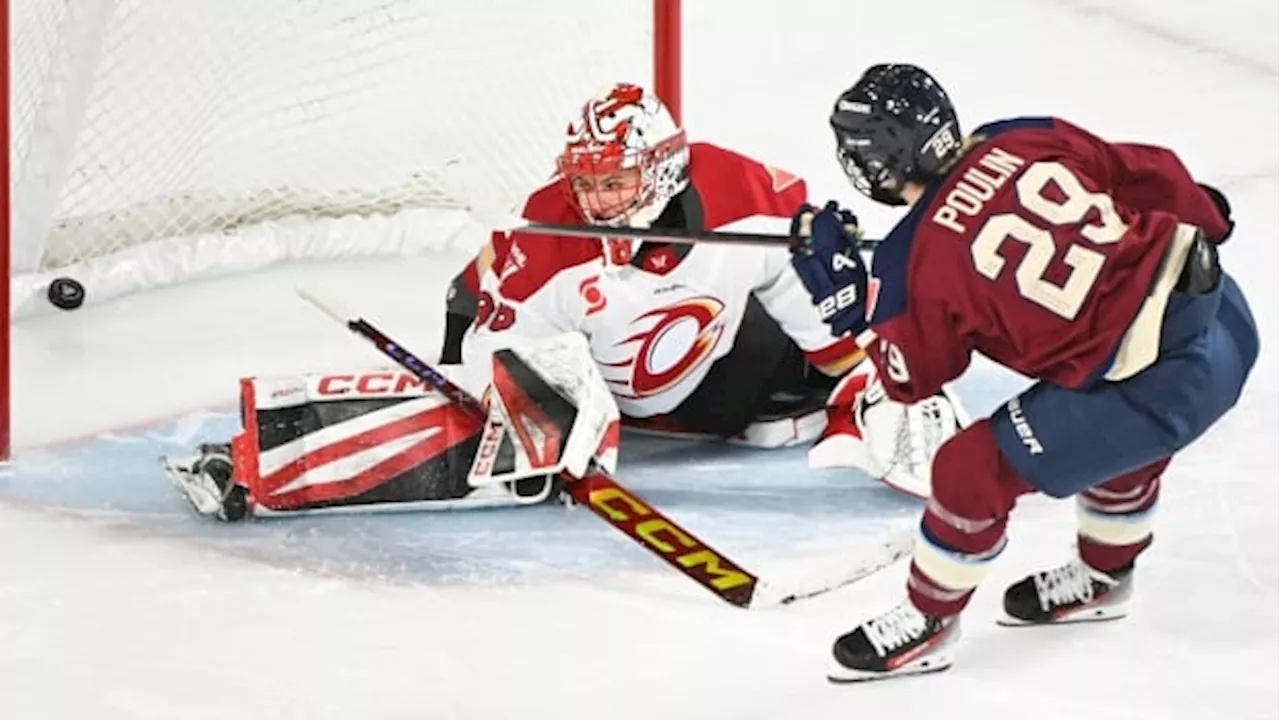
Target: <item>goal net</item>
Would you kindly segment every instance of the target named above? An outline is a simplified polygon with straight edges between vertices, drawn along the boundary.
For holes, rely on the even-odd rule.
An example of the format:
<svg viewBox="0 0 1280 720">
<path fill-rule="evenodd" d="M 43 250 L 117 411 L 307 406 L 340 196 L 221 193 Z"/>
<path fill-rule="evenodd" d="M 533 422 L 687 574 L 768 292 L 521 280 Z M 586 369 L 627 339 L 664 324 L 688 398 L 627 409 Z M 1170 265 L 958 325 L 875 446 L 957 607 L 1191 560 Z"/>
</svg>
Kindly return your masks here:
<svg viewBox="0 0 1280 720">
<path fill-rule="evenodd" d="M 550 176 L 568 117 L 598 87 L 621 80 L 653 84 L 655 49 L 655 0 L 9 0 L 10 219 L 11 297 L 14 315 L 39 309 L 50 278 L 66 274 L 82 281 L 95 299 L 200 275 L 241 271 L 285 259 L 410 253 L 484 231 L 468 221 L 451 167 L 484 184 L 491 201 L 513 206 Z"/>
</svg>

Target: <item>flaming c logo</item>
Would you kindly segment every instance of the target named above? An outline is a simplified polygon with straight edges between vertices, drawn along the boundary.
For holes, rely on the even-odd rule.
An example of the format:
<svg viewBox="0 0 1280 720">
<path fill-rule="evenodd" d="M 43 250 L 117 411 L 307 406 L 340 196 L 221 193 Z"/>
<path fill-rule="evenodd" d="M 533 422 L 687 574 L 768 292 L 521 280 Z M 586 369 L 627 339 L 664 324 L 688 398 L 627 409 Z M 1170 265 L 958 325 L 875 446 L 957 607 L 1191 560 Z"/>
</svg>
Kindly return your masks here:
<svg viewBox="0 0 1280 720">
<path fill-rule="evenodd" d="M 633 325 L 652 318 L 654 322 L 648 330 L 636 333 L 617 343 L 621 346 L 633 343 L 640 344 L 630 359 L 608 364 L 609 367 L 630 368 L 630 379 L 608 379 L 616 395 L 636 399 L 659 394 L 677 384 L 709 356 L 725 329 L 720 316 L 725 306 L 719 299 L 704 296 L 687 299 L 675 304 L 647 312 L 637 318 Z M 628 385 L 630 392 L 623 391 Z"/>
</svg>

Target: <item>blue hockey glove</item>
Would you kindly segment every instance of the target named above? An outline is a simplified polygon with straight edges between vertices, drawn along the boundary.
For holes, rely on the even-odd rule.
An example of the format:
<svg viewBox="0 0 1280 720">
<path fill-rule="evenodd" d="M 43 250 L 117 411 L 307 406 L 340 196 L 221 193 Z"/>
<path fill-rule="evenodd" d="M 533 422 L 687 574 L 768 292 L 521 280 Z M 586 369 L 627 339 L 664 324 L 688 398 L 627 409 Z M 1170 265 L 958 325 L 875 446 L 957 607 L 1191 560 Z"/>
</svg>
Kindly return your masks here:
<svg viewBox="0 0 1280 720">
<path fill-rule="evenodd" d="M 856 335 L 867 328 L 866 309 L 868 278 L 867 268 L 857 249 L 857 240 L 861 233 L 855 216 L 849 210 L 841 209 L 835 201 L 829 201 L 820 211 L 809 205 L 802 205 L 793 218 L 791 226 L 791 264 L 807 289 L 823 321 L 831 327 L 833 335 L 840 336 L 847 332 Z"/>
</svg>

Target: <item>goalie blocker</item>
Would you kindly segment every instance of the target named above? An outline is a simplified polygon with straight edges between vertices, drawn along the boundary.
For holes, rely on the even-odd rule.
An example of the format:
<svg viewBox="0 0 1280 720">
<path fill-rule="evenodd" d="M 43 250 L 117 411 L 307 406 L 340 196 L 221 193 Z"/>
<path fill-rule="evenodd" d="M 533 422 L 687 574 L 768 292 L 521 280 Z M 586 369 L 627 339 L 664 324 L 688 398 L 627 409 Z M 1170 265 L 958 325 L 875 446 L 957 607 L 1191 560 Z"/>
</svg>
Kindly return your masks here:
<svg viewBox="0 0 1280 720">
<path fill-rule="evenodd" d="M 483 421 L 470 409 L 455 403 L 408 372 L 386 371 L 242 379 L 240 386 L 242 432 L 225 444 L 203 444 L 195 455 L 180 459 L 162 458 L 162 466 L 198 513 L 228 520 L 274 515 L 341 511 L 440 510 L 537 504 L 559 497 L 561 471 L 580 478 L 593 461 L 610 472 L 615 468 L 620 416 L 579 335 L 566 335 L 520 349 L 495 352 L 487 415 Z"/>
</svg>

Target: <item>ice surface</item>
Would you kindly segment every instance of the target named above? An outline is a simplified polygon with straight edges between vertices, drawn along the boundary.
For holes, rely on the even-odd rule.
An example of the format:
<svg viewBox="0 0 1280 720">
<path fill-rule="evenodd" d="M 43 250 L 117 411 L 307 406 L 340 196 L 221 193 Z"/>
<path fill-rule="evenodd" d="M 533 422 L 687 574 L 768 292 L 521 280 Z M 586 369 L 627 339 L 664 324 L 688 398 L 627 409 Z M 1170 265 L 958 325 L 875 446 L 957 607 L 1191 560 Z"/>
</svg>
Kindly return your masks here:
<svg viewBox="0 0 1280 720">
<path fill-rule="evenodd" d="M 999 629 L 991 623 L 1004 585 L 1069 553 L 1074 523 L 1071 503 L 1035 499 L 1021 504 L 1010 527 L 1011 545 L 970 607 L 957 667 L 940 675 L 856 688 L 828 686 L 822 676 L 830 641 L 860 619 L 897 601 L 906 570 L 901 565 L 838 593 L 772 612 L 731 609 L 655 563 L 585 511 L 554 507 L 471 513 L 309 518 L 227 527 L 193 518 L 159 473 L 155 456 L 230 433 L 237 376 L 384 366 L 382 357 L 293 296 L 299 282 L 320 287 L 426 356 L 438 347 L 443 286 L 465 257 L 449 251 L 396 261 L 304 265 L 162 290 L 14 325 L 15 462 L 0 477 L 0 718 L 343 718 L 1061 718 L 1277 718 L 1277 468 L 1277 28 L 1275 4 L 1245 1 L 1207 15 L 1184 3 L 1042 0 L 1038 2 L 760 3 L 686 2 L 686 118 L 690 133 L 806 173 L 815 199 L 852 196 L 831 156 L 825 118 L 830 101 L 869 62 L 906 59 L 931 67 L 953 95 L 966 125 L 1010 114 L 1059 114 L 1108 137 L 1175 146 L 1194 173 L 1223 187 L 1235 202 L 1239 228 L 1223 259 L 1248 293 L 1264 336 L 1264 352 L 1240 406 L 1176 462 L 1165 480 L 1155 546 L 1143 557 L 1134 614 L 1119 623 L 1044 629 Z M 805 471 L 799 451 L 767 453 L 629 437 L 622 459 L 622 479 L 739 561 L 767 575 L 798 555 L 850 547 L 912 523 L 919 505 L 853 473 Z M 972 412 L 983 414 L 1023 381 L 979 363 L 960 387 Z M 883 228 L 893 215 L 859 203 L 865 225 Z"/>
</svg>

